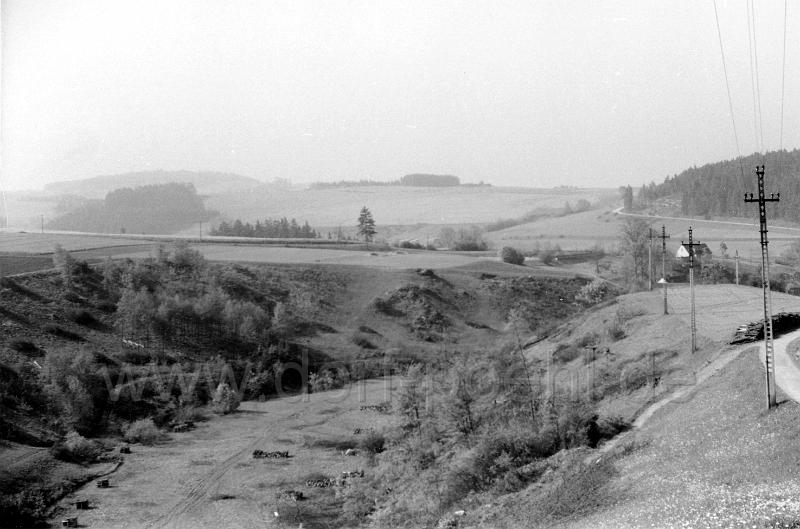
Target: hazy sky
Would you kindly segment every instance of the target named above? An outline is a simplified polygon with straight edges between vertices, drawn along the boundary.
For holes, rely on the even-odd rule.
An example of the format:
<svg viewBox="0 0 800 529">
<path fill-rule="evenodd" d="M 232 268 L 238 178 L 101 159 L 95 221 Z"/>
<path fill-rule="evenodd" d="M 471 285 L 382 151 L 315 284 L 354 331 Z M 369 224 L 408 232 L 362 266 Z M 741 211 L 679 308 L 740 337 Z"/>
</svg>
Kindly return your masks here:
<svg viewBox="0 0 800 529">
<path fill-rule="evenodd" d="M 7 189 L 40 187 L 44 182 L 150 169 L 184 169 L 234 172 L 262 179 L 285 178 L 298 182 L 338 179 L 394 179 L 411 172 L 450 173 L 469 181 L 532 186 L 611 186 L 657 180 L 688 167 L 736 156 L 712 1 L 505 1 L 173 0 L 3 0 L 2 5 L 2 178 Z M 755 134 L 746 0 L 717 1 L 742 155 L 760 150 Z M 755 12 L 764 149 L 779 147 L 784 1 L 756 1 Z M 790 149 L 800 144 L 800 6 L 789 1 L 783 146 Z"/>
</svg>

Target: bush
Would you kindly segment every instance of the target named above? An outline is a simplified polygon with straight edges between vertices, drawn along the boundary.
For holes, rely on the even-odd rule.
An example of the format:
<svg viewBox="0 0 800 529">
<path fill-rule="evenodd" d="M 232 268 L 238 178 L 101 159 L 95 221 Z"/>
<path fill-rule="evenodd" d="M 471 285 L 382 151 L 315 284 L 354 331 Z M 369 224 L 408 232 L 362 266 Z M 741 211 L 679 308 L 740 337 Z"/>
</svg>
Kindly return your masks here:
<svg viewBox="0 0 800 529">
<path fill-rule="evenodd" d="M 619 321 L 614 321 L 607 329 L 607 333 L 610 339 L 617 341 L 622 339 L 625 337 L 625 333 L 624 329 L 622 325 Z"/>
<path fill-rule="evenodd" d="M 562 344 L 564 343 L 558 345 L 553 353 L 553 360 L 556 362 L 567 363 L 579 357 L 581 353 L 580 348 L 575 344 Z"/>
<path fill-rule="evenodd" d="M 13 350 L 27 356 L 42 356 L 43 352 L 32 342 L 23 340 L 16 339 L 9 342 L 9 347 Z"/>
<path fill-rule="evenodd" d="M 596 345 L 599 343 L 600 339 L 599 334 L 592 332 L 585 334 L 575 342 L 575 345 L 580 348 Z"/>
<path fill-rule="evenodd" d="M 124 430 L 123 439 L 130 443 L 153 444 L 158 441 L 163 437 L 163 433 L 159 430 L 151 418 L 145 418 L 130 423 Z"/>
<path fill-rule="evenodd" d="M 53 456 L 60 460 L 82 464 L 94 462 L 101 453 L 101 447 L 95 442 L 85 438 L 73 430 L 67 434 L 62 442 L 55 445 L 52 449 Z"/>
<path fill-rule="evenodd" d="M 356 333 L 352 339 L 353 343 L 358 346 L 365 349 L 377 349 L 376 345 L 371 342 L 367 337 L 360 333 Z"/>
<path fill-rule="evenodd" d="M 228 384 L 223 382 L 219 384 L 212 399 L 212 407 L 215 412 L 221 414 L 228 414 L 233 412 L 239 407 L 241 400 L 239 395 L 232 390 Z"/>
<path fill-rule="evenodd" d="M 593 463 L 585 463 L 579 460 L 566 461 L 555 470 L 554 477 L 537 495 L 536 510 L 541 511 L 528 515 L 545 522 L 550 522 L 550 526 L 558 525 L 553 521 L 570 517 L 583 516 L 601 508 L 610 500 L 607 484 L 616 474 L 613 462 L 608 458 L 602 458 Z"/>
<path fill-rule="evenodd" d="M 82 341 L 85 339 L 78 334 L 74 333 L 54 324 L 46 324 L 43 328 L 44 331 L 53 335 L 59 337 L 74 341 Z"/>
<path fill-rule="evenodd" d="M 456 242 L 452 250 L 459 251 L 483 251 L 487 250 L 488 246 L 486 242 L 482 240 L 464 240 Z"/>
<path fill-rule="evenodd" d="M 425 249 L 425 246 L 424 246 L 418 242 L 405 240 L 400 242 L 397 246 L 401 248 L 408 249 L 421 249 L 419 250 Z"/>
<path fill-rule="evenodd" d="M 176 411 L 173 420 L 178 423 L 195 422 L 200 422 L 208 420 L 208 417 L 202 409 L 194 406 L 189 405 L 187 406 L 180 406 Z"/>
<path fill-rule="evenodd" d="M 366 436 L 359 441 L 359 448 L 372 455 L 381 453 L 385 450 L 386 439 L 384 435 L 373 430 L 369 432 Z"/>
<path fill-rule="evenodd" d="M 79 309 L 71 309 L 67 311 L 66 315 L 68 319 L 78 324 L 86 326 L 96 325 L 98 321 L 92 314 L 85 310 Z"/>
<path fill-rule="evenodd" d="M 604 279 L 596 279 L 585 285 L 576 296 L 576 300 L 589 304 L 595 304 L 604 300 L 609 291 L 609 285 Z"/>
<path fill-rule="evenodd" d="M 502 261 L 508 263 L 518 265 L 524 265 L 525 260 L 525 256 L 520 252 L 512 247 L 503 247 L 500 252 L 500 256 Z"/>
</svg>

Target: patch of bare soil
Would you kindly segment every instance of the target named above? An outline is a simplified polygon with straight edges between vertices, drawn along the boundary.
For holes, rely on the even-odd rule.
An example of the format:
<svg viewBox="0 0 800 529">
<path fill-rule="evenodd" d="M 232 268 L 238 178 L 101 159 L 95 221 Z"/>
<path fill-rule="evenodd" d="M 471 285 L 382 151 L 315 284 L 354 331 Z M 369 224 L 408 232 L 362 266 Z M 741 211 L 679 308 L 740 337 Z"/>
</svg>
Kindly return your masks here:
<svg viewBox="0 0 800 529">
<path fill-rule="evenodd" d="M 391 415 L 360 409 L 364 406 L 377 406 L 390 399 L 393 390 L 390 380 L 368 380 L 343 389 L 260 402 L 245 402 L 237 413 L 212 420 L 191 432 L 172 434 L 172 440 L 164 444 L 149 447 L 134 445 L 121 468 L 110 477 L 111 488 L 99 489 L 93 483 L 66 498 L 54 520 L 77 515 L 82 526 L 111 528 L 238 528 L 296 526 L 301 523 L 306 528 L 334 526 L 339 508 L 334 488 L 317 486 L 327 478 L 340 478 L 343 472 L 369 471 L 368 458 L 361 453 L 347 456 L 342 448 L 349 438 L 351 447 L 356 447 L 359 439 L 353 432 L 357 428 L 382 430 L 390 425 Z M 255 450 L 267 452 L 288 452 L 288 457 L 253 458 Z M 76 512 L 73 501 L 78 498 L 88 499 L 93 509 Z"/>
</svg>

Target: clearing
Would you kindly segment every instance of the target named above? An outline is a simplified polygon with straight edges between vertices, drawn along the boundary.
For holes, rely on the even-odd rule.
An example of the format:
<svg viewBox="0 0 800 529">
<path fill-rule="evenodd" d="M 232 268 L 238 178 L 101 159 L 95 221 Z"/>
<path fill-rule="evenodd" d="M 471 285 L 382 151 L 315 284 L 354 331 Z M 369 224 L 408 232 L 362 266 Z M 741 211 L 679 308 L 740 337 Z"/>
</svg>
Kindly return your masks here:
<svg viewBox="0 0 800 529">
<path fill-rule="evenodd" d="M 99 490 L 92 483 L 63 500 L 55 522 L 66 516 L 78 516 L 81 526 L 115 529 L 130 528 L 171 528 L 221 527 L 232 528 L 276 527 L 289 523 L 306 527 L 326 527 L 336 512 L 334 488 L 307 487 L 306 479 L 339 478 L 343 473 L 368 468 L 366 455 L 347 456 L 342 453 L 347 446 L 356 447 L 363 434 L 353 435 L 356 428 L 381 430 L 391 424 L 393 416 L 373 411 L 361 411 L 361 407 L 389 402 L 394 388 L 392 379 L 364 381 L 338 390 L 258 402 L 245 402 L 236 413 L 203 423 L 195 431 L 173 434 L 170 441 L 154 446 L 133 445 L 121 468 L 110 477 L 112 488 Z M 289 451 L 289 459 L 253 459 L 252 452 L 257 449 L 268 451 Z M 280 493 L 287 490 L 301 491 L 307 499 L 297 502 L 281 498 Z M 77 498 L 88 499 L 93 509 L 77 512 L 72 504 Z"/>
</svg>

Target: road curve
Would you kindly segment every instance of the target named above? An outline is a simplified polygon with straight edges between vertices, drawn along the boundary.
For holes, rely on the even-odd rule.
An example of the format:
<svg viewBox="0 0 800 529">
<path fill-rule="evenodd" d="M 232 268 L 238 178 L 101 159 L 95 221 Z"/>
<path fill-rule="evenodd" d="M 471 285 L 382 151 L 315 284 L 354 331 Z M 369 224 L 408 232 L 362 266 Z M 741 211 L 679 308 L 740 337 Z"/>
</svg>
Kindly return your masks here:
<svg viewBox="0 0 800 529">
<path fill-rule="evenodd" d="M 750 227 L 757 228 L 760 226 L 756 223 L 715 220 L 698 219 L 694 218 L 676 217 L 657 215 L 647 215 L 632 213 L 623 213 L 624 205 L 611 211 L 615 214 L 639 218 L 652 219 L 662 219 L 695 222 L 711 223 L 727 225 L 745 226 Z M 784 230 L 800 232 L 800 228 L 792 227 L 770 226 L 770 230 Z"/>
<path fill-rule="evenodd" d="M 775 374 L 777 386 L 790 398 L 796 402 L 800 403 L 800 368 L 797 363 L 792 359 L 788 349 L 790 343 L 800 338 L 800 330 L 798 330 L 774 339 Z M 763 365 L 765 359 L 765 347 L 762 341 L 759 352 L 760 359 Z"/>
</svg>

